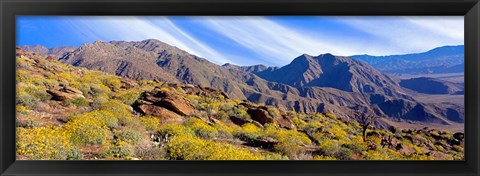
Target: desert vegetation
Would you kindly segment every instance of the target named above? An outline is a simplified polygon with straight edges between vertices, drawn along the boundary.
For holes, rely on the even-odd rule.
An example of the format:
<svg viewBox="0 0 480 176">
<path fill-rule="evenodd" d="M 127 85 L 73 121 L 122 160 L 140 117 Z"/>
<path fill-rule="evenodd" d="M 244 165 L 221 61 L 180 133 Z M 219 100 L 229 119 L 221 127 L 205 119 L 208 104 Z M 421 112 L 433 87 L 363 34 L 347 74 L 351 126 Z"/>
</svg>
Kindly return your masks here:
<svg viewBox="0 0 480 176">
<path fill-rule="evenodd" d="M 149 80 L 136 81 L 101 72 L 63 64 L 52 58 L 33 53 L 17 50 L 17 71 L 16 75 L 17 97 L 16 101 L 17 121 L 17 159 L 24 160 L 460 160 L 464 159 L 463 134 L 426 128 L 420 129 L 379 128 L 375 126 L 373 121 L 379 118 L 371 114 L 358 114 L 359 117 L 339 118 L 333 113 L 302 113 L 231 98 L 221 91 L 196 85 L 161 82 Z"/>
</svg>

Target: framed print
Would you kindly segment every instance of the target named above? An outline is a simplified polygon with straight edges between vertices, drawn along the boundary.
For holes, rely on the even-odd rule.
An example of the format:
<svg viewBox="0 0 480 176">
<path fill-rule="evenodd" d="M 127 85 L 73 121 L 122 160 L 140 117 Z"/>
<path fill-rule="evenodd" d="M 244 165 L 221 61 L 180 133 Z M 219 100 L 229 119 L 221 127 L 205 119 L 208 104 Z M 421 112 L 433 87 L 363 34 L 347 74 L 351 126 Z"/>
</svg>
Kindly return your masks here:
<svg viewBox="0 0 480 176">
<path fill-rule="evenodd" d="M 349 1 L 270 1 L 266 0 L 240 1 L 97 1 L 1 1 L 2 53 L 1 66 L 1 155 L 0 166 L 2 175 L 247 175 L 478 175 L 478 80 L 479 8 L 478 1 Z"/>
</svg>

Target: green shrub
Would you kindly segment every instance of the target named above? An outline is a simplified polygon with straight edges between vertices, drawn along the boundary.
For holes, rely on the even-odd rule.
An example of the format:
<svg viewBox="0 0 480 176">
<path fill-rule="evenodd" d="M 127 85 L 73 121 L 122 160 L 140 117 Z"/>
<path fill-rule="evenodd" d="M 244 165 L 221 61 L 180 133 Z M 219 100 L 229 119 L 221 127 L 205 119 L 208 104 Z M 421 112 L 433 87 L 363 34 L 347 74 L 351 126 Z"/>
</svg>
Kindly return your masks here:
<svg viewBox="0 0 480 176">
<path fill-rule="evenodd" d="M 104 86 L 106 85 L 100 84 L 90 84 L 90 87 L 91 93 L 93 97 L 97 97 L 103 95 L 107 95 L 111 92 L 110 91 L 109 87 Z"/>
<path fill-rule="evenodd" d="M 283 154 L 287 156 L 291 159 L 297 159 L 297 157 L 302 151 L 302 147 L 299 145 L 294 143 L 284 142 L 280 142 L 274 146 L 275 151 L 281 152 Z"/>
<path fill-rule="evenodd" d="M 110 153 L 114 154 L 113 155 L 113 156 L 122 158 L 124 157 L 133 156 L 135 151 L 134 152 L 134 148 L 132 145 L 125 141 L 120 140 L 118 141 L 117 141 L 115 145 L 110 149 Z"/>
<path fill-rule="evenodd" d="M 38 98 L 35 97 L 31 95 L 24 93 L 17 93 L 16 100 L 16 104 L 18 105 L 22 105 L 30 108 L 34 108 L 39 101 Z"/>
<path fill-rule="evenodd" d="M 116 131 L 116 133 L 115 135 L 117 136 L 118 140 L 124 141 L 129 143 L 132 144 L 136 143 L 140 141 L 142 137 L 140 133 L 134 130 L 130 129 L 124 129 L 120 131 Z"/>
<path fill-rule="evenodd" d="M 88 103 L 87 99 L 80 97 L 79 97 L 75 99 L 70 102 L 76 106 L 89 106 L 89 101 Z"/>
</svg>

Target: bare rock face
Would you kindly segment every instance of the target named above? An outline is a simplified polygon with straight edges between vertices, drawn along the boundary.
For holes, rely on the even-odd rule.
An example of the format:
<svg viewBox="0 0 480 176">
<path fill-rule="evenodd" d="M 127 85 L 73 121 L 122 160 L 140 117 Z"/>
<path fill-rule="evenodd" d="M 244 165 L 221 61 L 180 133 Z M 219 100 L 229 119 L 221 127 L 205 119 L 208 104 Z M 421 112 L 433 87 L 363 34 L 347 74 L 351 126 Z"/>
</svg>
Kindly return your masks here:
<svg viewBox="0 0 480 176">
<path fill-rule="evenodd" d="M 270 116 L 266 110 L 259 108 L 251 108 L 253 109 L 248 109 L 247 112 L 251 117 L 254 120 L 258 122 L 263 125 L 265 125 L 267 123 L 273 123 L 274 121 L 273 117 Z"/>
<path fill-rule="evenodd" d="M 296 130 L 296 127 L 291 119 L 284 117 L 279 117 L 274 119 L 276 123 L 279 127 L 292 130 Z"/>
<path fill-rule="evenodd" d="M 180 122 L 183 121 L 183 118 L 179 115 L 169 110 L 162 107 L 157 106 L 153 105 L 146 104 L 142 104 L 137 106 L 138 108 L 142 113 L 150 115 L 161 118 L 162 121 L 176 121 Z"/>
<path fill-rule="evenodd" d="M 458 133 L 453 134 L 453 137 L 458 140 L 461 141 L 465 140 L 464 139 L 465 134 L 461 132 L 456 132 Z"/>
<path fill-rule="evenodd" d="M 247 123 L 252 123 L 252 120 L 238 117 L 234 116 L 230 116 L 230 120 L 235 124 L 241 126 Z"/>
<path fill-rule="evenodd" d="M 62 88 L 63 91 L 67 93 L 74 94 L 84 95 L 83 94 L 83 92 L 75 88 L 68 86 L 66 86 Z"/>
<path fill-rule="evenodd" d="M 251 144 L 252 146 L 259 147 L 267 149 L 272 149 L 279 141 L 273 138 L 269 137 L 261 137 L 263 138 L 259 138 L 252 141 Z"/>
<path fill-rule="evenodd" d="M 72 87 L 66 86 L 61 88 L 58 90 L 52 89 L 45 91 L 52 96 L 52 100 L 60 101 L 71 100 L 78 98 L 85 98 L 80 90 L 74 88 Z"/>
<path fill-rule="evenodd" d="M 144 92 L 139 100 L 136 101 L 133 107 L 142 113 L 168 119 L 182 119 L 181 115 L 182 116 L 190 115 L 194 112 L 194 108 L 190 103 L 188 99 L 183 96 L 173 93 L 172 94 L 173 90 L 163 90 L 158 87 L 151 91 Z"/>
<path fill-rule="evenodd" d="M 413 148 L 412 148 L 406 145 L 401 144 L 397 144 L 396 149 L 403 155 L 410 155 L 416 152 L 415 151 Z"/>
<path fill-rule="evenodd" d="M 120 80 L 122 85 L 121 88 L 124 89 L 129 89 L 133 88 L 138 87 L 138 85 L 135 81 L 127 79 L 122 79 Z"/>
<path fill-rule="evenodd" d="M 163 107 L 172 111 L 180 115 L 189 115 L 194 112 L 194 110 L 192 106 L 184 99 L 180 98 L 176 97 L 178 98 L 168 97 L 170 98 L 164 98 L 159 101 L 154 103 L 155 105 Z"/>
</svg>

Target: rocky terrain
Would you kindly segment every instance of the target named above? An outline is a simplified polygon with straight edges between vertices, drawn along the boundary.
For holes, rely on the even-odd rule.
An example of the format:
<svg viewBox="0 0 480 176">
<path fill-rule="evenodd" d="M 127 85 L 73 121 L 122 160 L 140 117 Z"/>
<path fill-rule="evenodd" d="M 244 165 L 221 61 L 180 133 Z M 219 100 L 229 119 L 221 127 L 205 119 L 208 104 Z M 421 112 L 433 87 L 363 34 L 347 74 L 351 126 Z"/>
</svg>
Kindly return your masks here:
<svg viewBox="0 0 480 176">
<path fill-rule="evenodd" d="M 375 113 L 357 107 L 356 115 L 358 119 L 341 117 L 331 112 L 298 112 L 236 98 L 220 89 L 200 85 L 149 80 L 137 80 L 125 78 L 104 72 L 64 64 L 53 58 L 17 49 L 17 98 L 16 102 L 17 120 L 17 160 L 24 160 L 460 160 L 464 159 L 464 136 L 462 132 L 438 130 L 427 127 L 419 129 L 405 129 L 393 127 L 377 128 L 374 124 L 381 120 Z M 331 88 L 320 88 L 326 92 L 332 93 L 340 90 Z M 342 91 L 338 96 L 351 95 L 350 91 Z M 420 105 L 411 102 L 415 107 Z"/>
<path fill-rule="evenodd" d="M 444 94 L 463 95 L 464 93 L 464 88 L 463 84 L 449 82 L 447 81 L 443 81 L 438 79 L 432 78 L 422 77 L 418 77 L 420 78 L 413 78 L 405 80 L 400 81 L 400 86 L 418 92 L 428 94 Z"/>
<path fill-rule="evenodd" d="M 45 56 L 49 56 L 55 58 L 59 58 L 66 54 L 66 53 L 74 51 L 77 48 L 75 47 L 60 47 L 48 48 L 44 46 L 38 45 L 33 46 L 29 46 L 25 45 L 26 46 L 19 46 L 19 48 L 23 49 L 23 50 L 37 53 Z"/>
<path fill-rule="evenodd" d="M 59 61 L 76 66 L 102 71 L 131 79 L 140 80 L 144 79 L 177 83 L 183 83 L 215 88 L 224 91 L 229 97 L 275 106 L 282 109 L 293 110 L 299 112 L 331 112 L 342 118 L 355 118 L 353 112 L 366 109 L 373 109 L 377 115 L 396 121 L 423 122 L 447 125 L 458 122 L 449 119 L 458 118 L 463 119 L 463 113 L 462 105 L 443 103 L 426 103 L 418 101 L 410 95 L 414 92 L 399 85 L 400 80 L 384 74 L 378 71 L 369 65 L 347 57 L 334 56 L 330 54 L 325 54 L 317 56 L 302 55 L 293 60 L 290 64 L 280 68 L 259 65 L 255 66 L 237 66 L 230 64 L 220 66 L 212 63 L 207 60 L 188 53 L 180 49 L 154 39 L 135 42 L 114 41 L 110 42 L 97 41 L 91 44 L 86 44 L 62 56 Z M 390 125 L 382 121 L 376 125 L 386 127 Z"/>
</svg>

